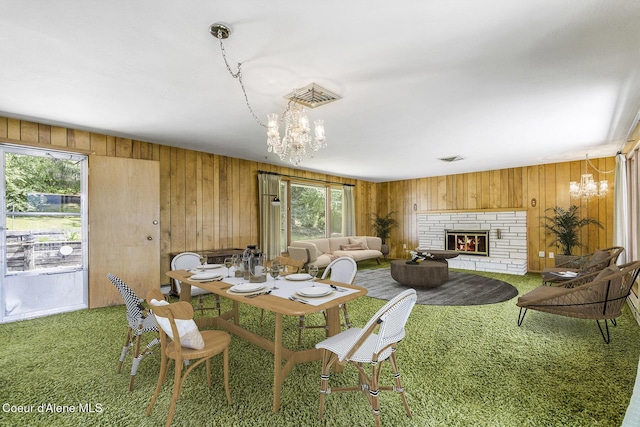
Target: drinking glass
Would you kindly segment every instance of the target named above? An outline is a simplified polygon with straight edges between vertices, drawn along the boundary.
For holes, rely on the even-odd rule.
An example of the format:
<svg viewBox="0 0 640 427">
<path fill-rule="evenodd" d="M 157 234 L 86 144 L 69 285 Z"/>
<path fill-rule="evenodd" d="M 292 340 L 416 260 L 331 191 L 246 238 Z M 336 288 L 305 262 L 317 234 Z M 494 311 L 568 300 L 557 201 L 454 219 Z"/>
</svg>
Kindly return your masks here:
<svg viewBox="0 0 640 427">
<path fill-rule="evenodd" d="M 224 265 L 227 269 L 228 270 L 228 274 L 227 277 L 231 277 L 230 274 L 230 269 L 233 265 L 234 261 L 232 257 L 229 257 L 224 259 Z"/>
<path fill-rule="evenodd" d="M 310 265 L 308 268 L 308 274 L 312 276 L 311 282 L 312 280 L 312 286 L 316 287 L 315 286 L 315 280 L 316 276 L 318 273 L 318 267 L 314 265 Z"/>
<path fill-rule="evenodd" d="M 274 264 L 268 269 L 269 273 L 274 279 L 274 284 L 272 288 L 273 290 L 278 289 L 277 284 L 277 279 L 280 273 L 281 268 L 281 264 Z"/>
</svg>

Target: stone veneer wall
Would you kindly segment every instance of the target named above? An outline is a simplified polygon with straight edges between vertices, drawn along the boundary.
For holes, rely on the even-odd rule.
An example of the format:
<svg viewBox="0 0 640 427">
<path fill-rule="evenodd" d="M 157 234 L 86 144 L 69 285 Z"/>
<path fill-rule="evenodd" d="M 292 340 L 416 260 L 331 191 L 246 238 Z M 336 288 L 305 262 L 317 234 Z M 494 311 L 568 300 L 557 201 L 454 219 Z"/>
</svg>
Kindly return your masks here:
<svg viewBox="0 0 640 427">
<path fill-rule="evenodd" d="M 527 271 L 527 215 L 525 209 L 515 211 L 484 211 L 450 212 L 418 214 L 418 240 L 420 249 L 445 249 L 445 230 L 489 230 L 489 257 L 466 255 L 462 254 L 457 257 L 448 260 L 450 267 L 469 270 L 505 273 L 519 275 L 524 275 Z M 501 238 L 497 238 L 498 228 L 501 233 Z"/>
</svg>

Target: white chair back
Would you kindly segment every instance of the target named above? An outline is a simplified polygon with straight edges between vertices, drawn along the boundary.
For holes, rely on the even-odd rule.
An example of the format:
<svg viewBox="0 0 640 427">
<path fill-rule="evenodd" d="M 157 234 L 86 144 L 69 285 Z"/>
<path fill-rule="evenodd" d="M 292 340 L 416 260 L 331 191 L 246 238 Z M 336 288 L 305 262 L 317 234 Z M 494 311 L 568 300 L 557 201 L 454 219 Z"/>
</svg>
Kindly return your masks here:
<svg viewBox="0 0 640 427">
<path fill-rule="evenodd" d="M 171 261 L 171 270 L 187 270 L 201 265 L 201 258 L 199 254 L 192 252 L 184 252 L 175 256 Z M 204 291 L 199 288 L 192 286 L 191 291 L 192 296 L 197 294 L 206 293 L 206 291 Z M 175 291 L 179 294 L 181 290 L 180 281 L 174 278 L 175 287 Z"/>
<path fill-rule="evenodd" d="M 353 258 L 347 257 L 339 257 L 331 262 L 326 268 L 322 276 L 322 280 L 328 278 L 333 281 L 349 284 L 352 284 L 357 273 L 357 263 Z"/>
<path fill-rule="evenodd" d="M 376 343 L 371 356 L 380 354 L 384 351 L 388 351 L 389 345 L 397 343 L 405 337 L 405 326 L 411 312 L 417 300 L 416 290 L 412 289 L 408 289 L 399 294 L 382 307 L 369 321 L 353 341 L 353 342 L 339 357 L 340 362 L 350 358 L 353 353 L 355 353 L 368 336 L 372 334 L 377 325 L 379 326 Z"/>
</svg>

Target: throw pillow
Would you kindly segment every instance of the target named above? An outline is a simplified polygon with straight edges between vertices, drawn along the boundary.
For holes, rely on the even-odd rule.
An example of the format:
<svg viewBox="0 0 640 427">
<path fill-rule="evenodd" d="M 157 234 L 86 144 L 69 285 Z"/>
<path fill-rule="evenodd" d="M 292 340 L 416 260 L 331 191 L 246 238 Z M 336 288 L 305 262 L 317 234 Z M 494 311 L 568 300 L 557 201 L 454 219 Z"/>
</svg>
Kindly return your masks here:
<svg viewBox="0 0 640 427">
<path fill-rule="evenodd" d="M 340 245 L 341 250 L 346 251 L 359 250 L 363 250 L 365 249 L 361 243 L 357 243 L 359 244 Z"/>
<path fill-rule="evenodd" d="M 585 269 L 593 268 L 594 267 L 597 269 L 602 269 L 606 267 L 608 262 L 607 258 L 610 256 L 609 252 L 600 250 L 597 250 L 591 257 L 585 266 Z"/>
<path fill-rule="evenodd" d="M 349 239 L 349 243 L 352 244 L 362 244 L 362 249 L 364 250 L 368 250 L 369 248 L 367 244 L 366 237 L 358 238 L 354 238 L 350 237 Z"/>
<path fill-rule="evenodd" d="M 194 320 L 192 319 L 175 319 L 176 325 L 180 338 L 180 342 L 183 347 L 195 349 L 204 349 L 204 341 Z M 158 316 L 155 312 L 154 314 L 158 324 L 169 337 L 173 340 L 173 333 L 169 318 Z M 168 301 L 152 299 L 149 303 L 153 306 L 162 306 L 169 305 Z"/>
</svg>

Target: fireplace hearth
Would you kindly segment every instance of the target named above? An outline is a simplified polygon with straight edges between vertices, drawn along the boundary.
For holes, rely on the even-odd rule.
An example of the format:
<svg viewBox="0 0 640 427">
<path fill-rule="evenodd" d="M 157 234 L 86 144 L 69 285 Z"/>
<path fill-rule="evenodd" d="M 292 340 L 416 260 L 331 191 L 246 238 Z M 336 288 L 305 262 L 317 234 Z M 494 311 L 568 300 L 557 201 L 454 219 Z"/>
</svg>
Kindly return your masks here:
<svg viewBox="0 0 640 427">
<path fill-rule="evenodd" d="M 489 230 L 445 230 L 445 235 L 446 249 L 460 252 L 462 254 L 489 257 Z"/>
</svg>

